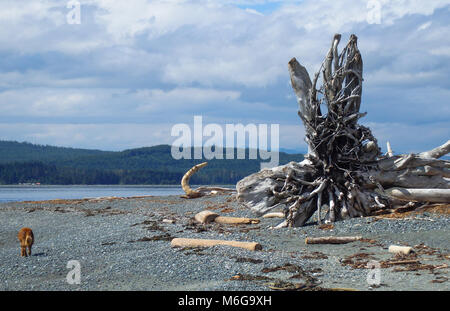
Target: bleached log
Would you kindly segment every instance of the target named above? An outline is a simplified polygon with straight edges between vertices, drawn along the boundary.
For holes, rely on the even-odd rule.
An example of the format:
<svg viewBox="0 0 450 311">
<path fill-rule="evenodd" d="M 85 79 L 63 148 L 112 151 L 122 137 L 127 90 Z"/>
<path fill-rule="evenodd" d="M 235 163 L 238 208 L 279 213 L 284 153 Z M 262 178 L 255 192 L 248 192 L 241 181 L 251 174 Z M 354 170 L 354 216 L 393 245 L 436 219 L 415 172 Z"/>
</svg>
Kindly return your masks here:
<svg viewBox="0 0 450 311">
<path fill-rule="evenodd" d="M 205 210 L 196 214 L 194 217 L 195 220 L 200 223 L 205 224 L 213 222 L 219 215 L 219 214 L 209 210 Z"/>
<path fill-rule="evenodd" d="M 345 244 L 351 242 L 358 241 L 362 239 L 362 236 L 350 236 L 340 237 L 330 236 L 328 237 L 309 237 L 305 239 L 305 244 Z"/>
<path fill-rule="evenodd" d="M 396 187 L 398 188 L 392 188 L 385 190 L 385 194 L 401 200 L 410 201 L 426 202 L 435 203 L 446 203 L 450 202 L 450 189 L 430 189 L 402 188 Z"/>
<path fill-rule="evenodd" d="M 448 161 L 431 158 L 426 158 L 412 154 L 408 154 L 410 155 L 396 156 L 390 158 L 382 159 L 377 162 L 379 169 L 386 171 L 397 171 L 409 168 L 414 168 L 427 165 L 438 168 L 450 168 L 450 162 Z"/>
<path fill-rule="evenodd" d="M 263 218 L 284 218 L 285 216 L 283 212 L 270 212 L 272 213 L 267 213 L 263 215 Z"/>
<path fill-rule="evenodd" d="M 257 224 L 261 221 L 259 219 L 242 217 L 235 217 L 223 216 L 219 216 L 214 219 L 214 222 L 224 224 Z"/>
<path fill-rule="evenodd" d="M 367 180 L 372 176 L 374 180 L 381 184 L 385 188 L 393 187 L 416 188 L 450 188 L 450 179 L 445 178 L 441 175 L 427 175 L 421 176 L 416 173 L 418 171 L 415 169 L 407 169 L 399 171 L 377 171 L 363 172 L 358 175 Z M 366 186 L 370 186 L 370 182 L 367 182 Z M 373 183 L 371 187 L 376 187 Z M 440 170 L 444 173 L 446 171 Z"/>
<path fill-rule="evenodd" d="M 163 219 L 162 222 L 164 223 L 173 224 L 177 221 L 174 219 Z"/>
<path fill-rule="evenodd" d="M 419 156 L 425 158 L 439 158 L 449 153 L 450 153 L 450 140 L 447 141 L 447 142 L 440 146 L 428 151 L 420 153 Z"/>
<path fill-rule="evenodd" d="M 391 245 L 390 245 L 388 249 L 388 250 L 390 253 L 401 254 L 407 255 L 412 251 L 412 247 L 405 246 Z"/>
<path fill-rule="evenodd" d="M 439 176 L 443 177 L 450 178 L 450 169 L 444 168 L 441 169 L 432 167 L 433 166 L 423 166 L 425 167 L 420 167 L 412 169 L 409 170 L 409 173 L 413 175 L 422 176 Z"/>
<path fill-rule="evenodd" d="M 256 224 L 260 222 L 260 220 L 258 219 L 243 217 L 235 217 L 221 216 L 218 214 L 212 211 L 208 210 L 204 210 L 204 211 L 197 213 L 194 217 L 194 219 L 198 222 L 203 224 L 207 224 L 213 222 L 224 224 Z"/>
<path fill-rule="evenodd" d="M 210 247 L 218 245 L 224 245 L 234 247 L 243 248 L 248 250 L 253 251 L 261 250 L 262 248 L 261 244 L 254 242 L 243 242 L 239 241 L 219 240 L 199 239 L 181 238 L 174 238 L 171 242 L 171 247 Z"/>
</svg>

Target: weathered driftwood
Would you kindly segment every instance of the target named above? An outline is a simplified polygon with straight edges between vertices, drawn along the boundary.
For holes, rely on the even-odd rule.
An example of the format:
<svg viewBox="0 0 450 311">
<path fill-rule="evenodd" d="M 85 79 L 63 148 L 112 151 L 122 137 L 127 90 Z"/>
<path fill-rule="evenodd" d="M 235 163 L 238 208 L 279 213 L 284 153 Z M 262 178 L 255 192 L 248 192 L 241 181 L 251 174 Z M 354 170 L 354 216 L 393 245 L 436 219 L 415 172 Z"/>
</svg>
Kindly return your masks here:
<svg viewBox="0 0 450 311">
<path fill-rule="evenodd" d="M 234 189 L 219 187 L 213 187 L 201 186 L 194 190 L 190 188 L 189 181 L 191 176 L 199 170 L 207 165 L 207 161 L 194 166 L 189 170 L 185 174 L 182 178 L 181 183 L 182 188 L 185 192 L 187 194 L 181 197 L 192 199 L 190 198 L 196 198 L 201 197 L 207 194 L 214 194 L 230 192 L 234 192 Z"/>
<path fill-rule="evenodd" d="M 163 219 L 162 222 L 165 223 L 172 224 L 176 223 L 176 220 L 174 219 Z"/>
<path fill-rule="evenodd" d="M 391 147 L 389 140 L 387 143 L 387 151 L 386 156 L 389 157 L 393 157 L 394 155 L 394 154 Z"/>
<path fill-rule="evenodd" d="M 401 254 L 407 255 L 412 251 L 412 247 L 405 246 L 391 245 L 390 245 L 388 249 L 388 250 L 390 253 Z"/>
<path fill-rule="evenodd" d="M 257 224 L 261 221 L 259 219 L 243 217 L 235 217 L 223 216 L 219 216 L 215 218 L 214 222 L 224 224 Z"/>
<path fill-rule="evenodd" d="M 328 53 L 319 70 L 311 79 L 306 69 L 294 57 L 288 64 L 292 87 L 297 97 L 298 105 L 298 114 L 305 127 L 305 140 L 308 145 L 308 152 L 305 156 L 305 160 L 299 163 L 293 162 L 270 169 L 264 169 L 237 182 L 238 200 L 258 214 L 262 215 L 277 207 L 284 207 L 285 221 L 276 227 L 303 226 L 314 213 L 318 213 L 318 222 L 333 222 L 340 219 L 370 215 L 384 209 L 390 209 L 394 204 L 401 205 L 402 200 L 418 200 L 424 202 L 450 202 L 446 191 L 450 188 L 450 161 L 437 159 L 450 152 L 450 141 L 432 150 L 418 154 L 394 155 L 389 143 L 387 155 L 382 155 L 376 139 L 369 128 L 358 124 L 358 120 L 366 114 L 360 112 L 363 68 L 362 58 L 357 46 L 357 37 L 353 34 L 342 51 L 338 54 L 338 46 L 341 36 L 337 34 L 333 39 Z M 397 191 L 385 191 L 385 189 L 398 187 L 408 189 L 408 196 L 397 195 Z M 321 76 L 322 87 L 316 87 Z"/>
<path fill-rule="evenodd" d="M 212 211 L 206 210 L 205 210 L 196 214 L 194 217 L 195 220 L 200 223 L 205 224 L 213 222 L 215 219 L 215 218 L 219 216 L 220 215 Z"/>
<path fill-rule="evenodd" d="M 283 212 L 269 212 L 271 213 L 264 214 L 263 217 L 264 218 L 284 218 L 285 216 Z"/>
<path fill-rule="evenodd" d="M 450 189 L 419 189 L 409 188 L 411 189 L 395 187 L 397 188 L 391 188 L 386 190 L 385 193 L 390 196 L 403 200 L 424 202 L 437 203 L 443 203 L 450 202 Z"/>
<path fill-rule="evenodd" d="M 309 237 L 305 239 L 305 244 L 344 244 L 352 242 L 361 240 L 363 236 L 354 236 L 340 237 L 331 236 L 327 237 Z"/>
<path fill-rule="evenodd" d="M 203 195 L 201 192 L 194 190 L 193 191 L 189 185 L 189 180 L 191 176 L 201 168 L 207 165 L 207 161 L 202 163 L 198 164 L 193 167 L 185 173 L 186 174 L 182 177 L 181 184 L 182 188 L 185 192 L 187 198 L 195 198 L 199 197 Z"/>
<path fill-rule="evenodd" d="M 180 238 L 174 238 L 171 242 L 171 247 L 210 247 L 218 245 L 223 245 L 241 248 L 247 249 L 253 251 L 261 250 L 262 246 L 256 242 L 244 242 L 238 241 L 218 240 L 198 239 Z"/>
<path fill-rule="evenodd" d="M 260 220 L 258 219 L 243 217 L 237 217 L 221 216 L 218 214 L 214 212 L 207 210 L 206 210 L 196 214 L 194 218 L 197 221 L 204 224 L 214 222 L 224 224 L 256 224 L 260 222 Z"/>
</svg>

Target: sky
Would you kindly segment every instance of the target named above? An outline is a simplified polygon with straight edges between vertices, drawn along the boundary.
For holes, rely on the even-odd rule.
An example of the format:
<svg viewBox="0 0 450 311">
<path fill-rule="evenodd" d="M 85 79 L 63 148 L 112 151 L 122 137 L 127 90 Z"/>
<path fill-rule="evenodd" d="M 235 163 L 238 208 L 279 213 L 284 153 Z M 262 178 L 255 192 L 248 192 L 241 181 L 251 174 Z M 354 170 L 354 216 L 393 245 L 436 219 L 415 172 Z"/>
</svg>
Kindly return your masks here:
<svg viewBox="0 0 450 311">
<path fill-rule="evenodd" d="M 195 116 L 201 116 L 204 124 L 217 124 L 223 127 L 227 124 L 279 124 L 279 148 L 306 151 L 304 128 L 297 114 L 297 103 L 290 84 L 287 64 L 293 56 L 306 67 L 311 77 L 318 70 L 335 33 L 342 33 L 341 49 L 353 32 L 357 37 L 364 64 L 364 78 L 361 111 L 369 113 L 359 122 L 371 128 L 382 150 L 386 151 L 386 142 L 390 140 L 394 153 L 426 151 L 450 139 L 450 0 L 335 0 L 272 1 L 266 0 L 163 0 L 79 0 L 79 12 L 77 1 L 55 0 L 0 0 L 0 139 L 70 147 L 110 150 L 119 150 L 161 144 L 171 144 L 178 138 L 171 135 L 171 129 L 178 123 L 193 125 Z"/>
</svg>

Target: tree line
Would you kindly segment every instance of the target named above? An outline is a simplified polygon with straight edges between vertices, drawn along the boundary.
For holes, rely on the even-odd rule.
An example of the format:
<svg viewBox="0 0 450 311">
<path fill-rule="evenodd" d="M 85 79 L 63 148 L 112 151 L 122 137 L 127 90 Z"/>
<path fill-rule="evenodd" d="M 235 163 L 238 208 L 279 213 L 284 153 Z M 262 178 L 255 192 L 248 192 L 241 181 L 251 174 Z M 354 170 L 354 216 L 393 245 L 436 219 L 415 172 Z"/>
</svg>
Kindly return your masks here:
<svg viewBox="0 0 450 311">
<path fill-rule="evenodd" d="M 163 145 L 126 150 L 118 152 L 67 148 L 37 145 L 26 143 L 0 141 L 0 184 L 38 183 L 45 184 L 57 184 L 62 185 L 79 184 L 94 185 L 92 184 L 128 185 L 135 184 L 158 185 L 179 184 L 184 173 L 193 166 L 206 160 L 204 159 L 186 159 L 174 160 L 171 155 L 171 146 Z M 249 159 L 249 150 L 245 149 L 245 159 L 216 159 L 208 160 L 208 166 L 196 173 L 191 180 L 191 184 L 234 184 L 241 179 L 255 172 L 259 171 L 261 159 Z M 304 156 L 300 154 L 288 154 L 280 152 L 280 165 L 293 161 L 301 161 Z"/>
</svg>

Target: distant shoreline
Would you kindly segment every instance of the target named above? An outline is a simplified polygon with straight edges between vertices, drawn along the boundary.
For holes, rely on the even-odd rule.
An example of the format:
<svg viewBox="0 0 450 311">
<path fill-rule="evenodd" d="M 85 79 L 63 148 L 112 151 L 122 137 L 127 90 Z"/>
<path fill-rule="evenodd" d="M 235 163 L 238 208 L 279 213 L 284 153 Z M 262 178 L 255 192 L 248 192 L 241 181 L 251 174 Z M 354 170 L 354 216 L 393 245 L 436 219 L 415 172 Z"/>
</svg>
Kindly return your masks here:
<svg viewBox="0 0 450 311">
<path fill-rule="evenodd" d="M 0 202 L 13 202 L 36 201 L 65 200 L 81 200 L 87 198 L 118 197 L 141 197 L 150 195 L 153 196 L 162 196 L 179 195 L 184 194 L 180 184 L 176 185 L 38 185 L 0 185 Z M 234 185 L 227 185 L 226 187 L 234 188 Z"/>
</svg>

